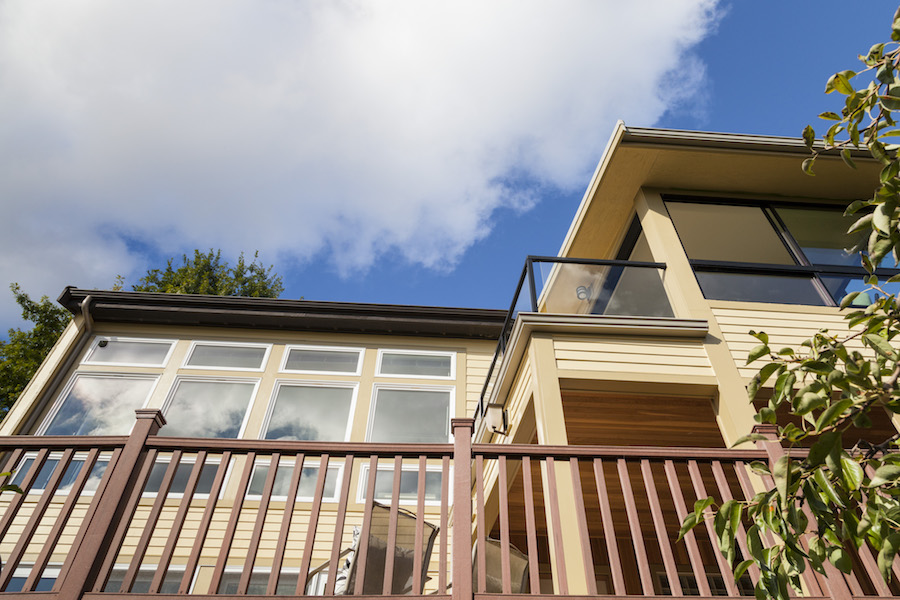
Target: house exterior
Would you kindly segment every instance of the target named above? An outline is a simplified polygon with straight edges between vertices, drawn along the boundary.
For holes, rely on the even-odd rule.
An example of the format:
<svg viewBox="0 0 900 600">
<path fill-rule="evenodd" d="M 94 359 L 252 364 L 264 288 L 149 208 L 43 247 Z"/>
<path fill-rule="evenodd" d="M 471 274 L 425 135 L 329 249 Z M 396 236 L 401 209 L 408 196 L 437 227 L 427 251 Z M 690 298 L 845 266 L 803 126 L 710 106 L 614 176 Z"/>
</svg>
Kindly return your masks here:
<svg viewBox="0 0 900 600">
<path fill-rule="evenodd" d="M 698 497 L 746 498 L 769 484 L 749 471 L 749 462 L 778 458 L 777 443 L 731 450 L 731 444 L 757 426 L 745 386 L 755 371 L 744 365 L 754 329 L 768 332 L 772 345 L 795 346 L 820 329 L 846 331 L 837 303 L 863 274 L 847 248 L 841 205 L 872 193 L 879 167 L 861 156 L 855 171 L 827 158 L 819 159 L 815 179 L 800 173 L 806 146 L 792 139 L 629 128 L 617 126 L 557 257 L 528 257 L 509 311 L 128 293 L 67 288 L 59 299 L 75 318 L 0 427 L 0 446 L 11 481 L 27 492 L 0 494 L 0 596 L 39 598 L 324 595 L 425 595 L 484 600 L 511 594 L 587 596 L 752 596 L 754 569 L 737 582 L 717 551 L 712 528 L 700 528 L 676 544 L 680 521 Z M 850 573 L 804 574 L 805 596 L 847 598 L 892 596 L 900 590 L 880 582 L 872 553 L 862 548 Z M 897 427 L 886 414 L 860 435 L 887 438 Z"/>
</svg>

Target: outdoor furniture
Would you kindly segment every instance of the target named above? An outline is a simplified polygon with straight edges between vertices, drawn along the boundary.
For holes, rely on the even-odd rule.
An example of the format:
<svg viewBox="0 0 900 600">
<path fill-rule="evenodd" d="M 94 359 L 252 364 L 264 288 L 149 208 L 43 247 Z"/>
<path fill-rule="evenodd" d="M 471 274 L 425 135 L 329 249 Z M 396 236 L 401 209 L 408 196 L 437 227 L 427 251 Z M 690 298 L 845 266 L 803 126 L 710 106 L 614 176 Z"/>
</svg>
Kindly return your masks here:
<svg viewBox="0 0 900 600">
<path fill-rule="evenodd" d="M 502 584 L 501 541 L 493 538 L 485 538 L 485 578 L 486 586 L 485 593 L 503 593 Z M 509 549 L 510 561 L 511 594 L 529 593 L 529 568 L 527 556 L 510 543 Z M 473 564 L 473 582 L 477 590 L 478 582 L 478 569 L 477 546 Z"/>
</svg>

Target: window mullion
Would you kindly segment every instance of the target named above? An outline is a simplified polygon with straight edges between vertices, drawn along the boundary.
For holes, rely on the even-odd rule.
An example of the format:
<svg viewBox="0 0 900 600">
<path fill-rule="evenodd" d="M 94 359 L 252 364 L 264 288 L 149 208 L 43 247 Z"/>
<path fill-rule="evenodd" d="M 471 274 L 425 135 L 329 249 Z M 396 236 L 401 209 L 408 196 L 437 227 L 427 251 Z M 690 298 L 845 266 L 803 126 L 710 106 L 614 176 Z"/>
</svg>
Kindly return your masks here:
<svg viewBox="0 0 900 600">
<path fill-rule="evenodd" d="M 797 263 L 804 266 L 813 266 L 804 253 L 800 245 L 793 236 L 781 218 L 771 206 L 767 205 L 763 207 L 763 212 L 769 220 L 777 234 L 780 238 Z M 813 274 L 812 277 L 813 286 L 824 301 L 827 306 L 835 306 L 837 305 L 834 299 L 823 282 L 817 274 Z"/>
</svg>

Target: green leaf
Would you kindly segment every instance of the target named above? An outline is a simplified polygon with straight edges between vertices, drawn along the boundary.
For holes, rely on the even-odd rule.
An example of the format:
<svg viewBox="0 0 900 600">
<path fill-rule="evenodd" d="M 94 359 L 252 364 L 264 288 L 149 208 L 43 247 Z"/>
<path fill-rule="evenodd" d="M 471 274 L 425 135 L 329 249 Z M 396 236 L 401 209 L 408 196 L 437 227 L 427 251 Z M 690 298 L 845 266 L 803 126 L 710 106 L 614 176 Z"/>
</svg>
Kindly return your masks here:
<svg viewBox="0 0 900 600">
<path fill-rule="evenodd" d="M 841 116 L 833 112 L 827 111 L 818 115 L 819 118 L 825 120 L 840 121 L 842 120 Z"/>
<path fill-rule="evenodd" d="M 875 472 L 870 481 L 870 487 L 877 487 L 896 482 L 900 477 L 900 465 L 892 464 L 882 464 Z"/>
<path fill-rule="evenodd" d="M 745 364 L 749 364 L 770 353 L 769 347 L 765 343 L 756 346 L 749 352 L 747 360 Z"/>
<path fill-rule="evenodd" d="M 856 460 L 846 455 L 841 455 L 842 475 L 842 479 L 845 487 L 849 490 L 854 491 L 860 488 L 864 477 L 864 470 Z"/>
<path fill-rule="evenodd" d="M 851 234 L 855 233 L 859 231 L 868 230 L 872 227 L 873 213 L 868 213 L 860 218 L 848 229 L 847 233 Z"/>
<path fill-rule="evenodd" d="M 749 335 L 759 340 L 763 344 L 768 344 L 769 340 L 767 333 L 760 331 L 758 332 L 753 330 L 749 330 Z"/>
<path fill-rule="evenodd" d="M 818 487 L 831 502 L 839 507 L 843 508 L 845 505 L 823 469 L 819 468 L 815 472 L 813 477 Z"/>
<path fill-rule="evenodd" d="M 812 152 L 815 139 L 815 131 L 810 125 L 806 125 L 802 133 L 802 137 L 808 149 Z M 840 121 L 840 118 L 835 119 Z"/>
<path fill-rule="evenodd" d="M 815 158 L 811 157 L 804 160 L 801 166 L 803 172 L 807 175 L 811 176 L 815 176 L 815 173 L 813 171 L 813 167 L 815 162 Z"/>
<path fill-rule="evenodd" d="M 783 503 L 787 503 L 791 461 L 789 455 L 782 455 L 776 462 L 773 468 L 772 473 L 776 486 L 776 489 Z"/>
<path fill-rule="evenodd" d="M 841 416 L 844 412 L 854 404 L 852 399 L 844 398 L 828 406 L 819 416 L 815 424 L 815 428 L 817 432 L 833 424 L 837 418 Z M 824 454 L 822 459 L 824 462 Z"/>
<path fill-rule="evenodd" d="M 889 359 L 894 360 L 897 358 L 897 354 L 890 344 L 882 337 L 876 334 L 868 333 L 862 336 L 865 340 L 873 349 L 876 353 Z"/>
<path fill-rule="evenodd" d="M 824 463 L 827 456 L 836 451 L 840 451 L 841 434 L 833 431 L 822 434 L 819 438 L 810 448 L 807 458 L 807 462 L 810 467 L 815 467 Z"/>
<path fill-rule="evenodd" d="M 852 561 L 848 553 L 841 546 L 833 546 L 828 549 L 828 560 L 843 573 L 849 574 L 852 569 Z"/>
<path fill-rule="evenodd" d="M 735 580 L 740 580 L 750 566 L 754 564 L 754 560 L 749 559 L 741 562 L 735 567 L 734 572 L 734 576 Z"/>
<path fill-rule="evenodd" d="M 744 443 L 749 442 L 765 441 L 768 439 L 765 435 L 753 433 L 741 437 L 732 444 L 732 447 L 736 447 Z"/>
<path fill-rule="evenodd" d="M 845 148 L 841 150 L 840 155 L 844 162 L 851 168 L 856 169 L 856 165 L 851 156 L 850 150 Z"/>
<path fill-rule="evenodd" d="M 877 558 L 878 567 L 885 582 L 891 581 L 891 572 L 894 559 L 900 545 L 900 533 L 895 532 L 888 535 L 883 544 Z"/>
<path fill-rule="evenodd" d="M 794 413 L 801 416 L 807 414 L 813 410 L 820 408 L 825 405 L 826 399 L 818 394 L 811 392 L 807 392 L 795 400 L 794 407 Z"/>
<path fill-rule="evenodd" d="M 700 519 L 697 513 L 689 513 L 684 520 L 679 531 L 677 541 L 679 541 L 689 532 L 700 523 Z"/>
<path fill-rule="evenodd" d="M 845 295 L 840 304 L 840 308 L 846 308 L 852 304 L 855 299 L 859 296 L 861 292 L 855 291 Z"/>
<path fill-rule="evenodd" d="M 786 371 L 777 378 L 774 387 L 775 398 L 777 399 L 783 397 L 790 396 L 792 392 L 794 384 L 796 381 L 796 375 L 790 371 Z"/>
<path fill-rule="evenodd" d="M 887 212 L 890 208 L 885 202 L 877 206 L 872 216 L 872 224 L 874 228 L 884 233 L 889 234 L 890 230 L 890 223 L 892 214 Z"/>
<path fill-rule="evenodd" d="M 775 363 L 770 363 L 765 365 L 761 368 L 759 372 L 759 376 L 760 384 L 764 384 L 775 372 L 782 368 L 782 365 Z"/>
</svg>

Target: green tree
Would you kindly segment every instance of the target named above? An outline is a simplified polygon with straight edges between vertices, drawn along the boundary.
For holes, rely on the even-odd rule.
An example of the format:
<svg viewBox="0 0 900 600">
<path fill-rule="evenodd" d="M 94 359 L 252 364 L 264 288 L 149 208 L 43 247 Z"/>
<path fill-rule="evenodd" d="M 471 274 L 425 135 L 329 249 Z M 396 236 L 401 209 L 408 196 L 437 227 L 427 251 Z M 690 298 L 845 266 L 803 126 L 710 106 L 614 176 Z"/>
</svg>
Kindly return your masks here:
<svg viewBox="0 0 900 600">
<path fill-rule="evenodd" d="M 17 304 L 21 307 L 23 319 L 34 324 L 28 331 L 18 328 L 8 329 L 8 341 L 0 341 L 0 414 L 4 414 L 13 404 L 38 368 L 68 323 L 71 317 L 70 313 L 44 296 L 38 301 L 34 301 L 16 284 L 12 284 L 10 288 Z"/>
<path fill-rule="evenodd" d="M 900 132 L 892 113 L 900 109 L 900 9 L 892 22 L 891 42 L 876 44 L 863 56 L 861 71 L 842 71 L 829 78 L 825 91 L 845 96 L 842 113 L 824 112 L 819 117 L 832 123 L 818 144 L 814 128 L 807 126 L 802 135 L 812 154 L 801 167 L 812 176 L 817 156 L 836 151 L 850 167 L 856 168 L 851 151 L 865 150 L 882 164 L 880 181 L 871 199 L 852 202 L 845 214 L 859 216 L 849 233 L 863 232 L 869 241 L 861 251 L 861 261 L 869 274 L 865 280 L 868 290 L 848 294 L 842 301 L 852 333 L 840 337 L 823 330 L 797 348 L 772 348 L 765 333 L 750 332 L 761 342 L 749 354 L 747 363 L 767 360 L 748 388 L 751 402 L 765 383 L 772 382 L 772 398 L 756 415 L 759 423 L 776 424 L 775 411 L 784 404 L 801 424 L 777 424 L 778 437 L 786 453 L 772 465 L 753 463 L 753 470 L 773 478 L 776 489 L 760 493 L 747 502 L 728 501 L 717 507 L 712 498 L 700 500 L 682 525 L 681 536 L 706 518 L 712 518 L 722 552 L 733 565 L 736 556 L 737 526 L 742 519 L 749 523 L 745 541 L 750 555 L 734 567 L 737 578 L 753 563 L 761 570 L 756 596 L 787 599 L 790 587 L 799 591 L 801 572 L 810 567 L 825 574 L 827 563 L 846 573 L 852 568 L 850 553 L 867 543 L 877 556 L 878 567 L 887 582 L 891 576 L 891 565 L 900 545 L 900 447 L 897 435 L 885 440 L 870 440 L 846 452 L 844 435 L 850 427 L 871 427 L 870 411 L 884 409 L 890 414 L 900 413 L 900 305 L 874 274 L 875 267 L 889 256 L 900 260 Z M 867 308 L 858 308 L 863 292 L 876 299 Z M 750 434 L 738 442 L 761 440 L 761 436 Z M 809 446 L 808 453 L 795 450 L 798 445 Z M 887 282 L 900 281 L 897 275 Z"/>
<path fill-rule="evenodd" d="M 173 259 L 169 259 L 165 269 L 152 269 L 132 287 L 133 291 L 190 294 L 200 294 L 278 298 L 283 291 L 282 277 L 273 273 L 273 266 L 266 267 L 258 260 L 258 253 L 254 254 L 253 261 L 247 263 L 242 252 L 233 268 L 221 256 L 221 251 L 210 250 L 206 254 L 196 249 L 191 259 L 186 255 L 182 255 L 182 265 L 173 268 Z"/>
</svg>

